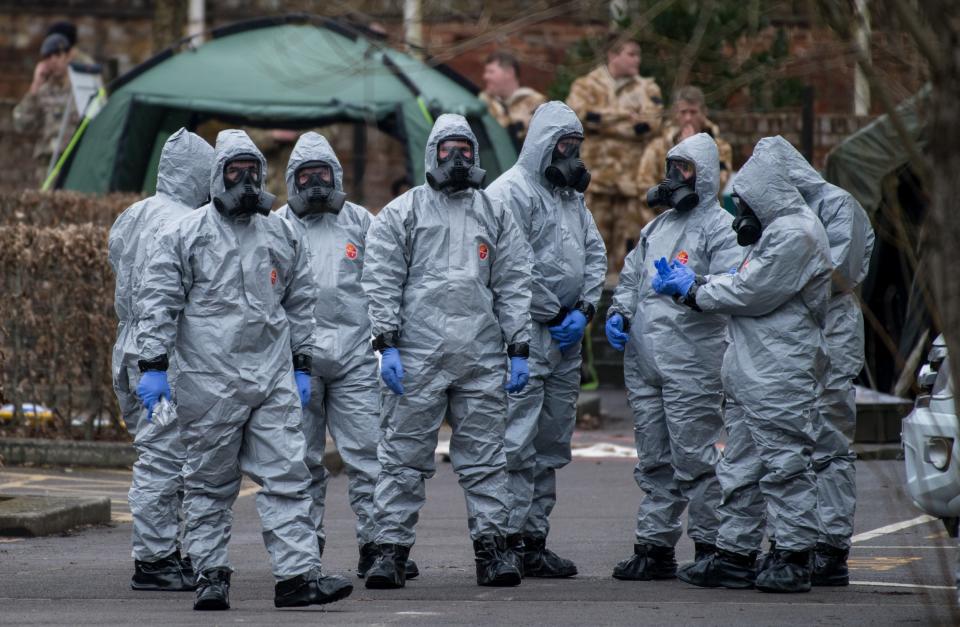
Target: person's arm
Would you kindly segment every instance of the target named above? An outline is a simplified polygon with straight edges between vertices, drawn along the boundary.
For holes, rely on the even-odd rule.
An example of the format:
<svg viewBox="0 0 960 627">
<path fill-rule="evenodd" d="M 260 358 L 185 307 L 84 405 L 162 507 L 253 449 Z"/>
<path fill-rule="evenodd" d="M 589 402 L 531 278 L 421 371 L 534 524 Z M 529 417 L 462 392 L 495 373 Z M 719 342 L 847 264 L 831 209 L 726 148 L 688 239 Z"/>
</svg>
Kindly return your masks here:
<svg viewBox="0 0 960 627">
<path fill-rule="evenodd" d="M 368 312 L 374 337 L 401 333 L 400 312 L 410 259 L 408 250 L 405 218 L 407 214 L 405 204 L 411 202 L 413 195 L 409 193 L 399 199 L 397 204 L 390 203 L 373 220 L 367 235 L 365 257 L 361 283 L 368 300 Z"/>
<path fill-rule="evenodd" d="M 732 227 L 732 216 L 719 207 L 715 207 L 715 219 L 708 223 L 706 235 L 707 251 L 709 264 L 708 271 L 710 275 L 719 275 L 728 274 L 733 270 L 739 270 L 740 265 L 743 260 L 746 249 L 738 245 L 735 232 Z"/>
<path fill-rule="evenodd" d="M 316 347 L 314 339 L 315 323 L 314 315 L 317 297 L 316 290 L 309 261 L 309 254 L 304 240 L 298 238 L 295 229 L 284 220 L 283 228 L 294 249 L 293 262 L 281 303 L 285 311 L 290 331 L 291 352 L 295 356 L 305 355 L 313 358 Z"/>
<path fill-rule="evenodd" d="M 532 319 L 542 323 L 550 322 L 562 317 L 561 304 L 552 290 L 538 263 L 531 243 L 534 235 L 532 231 L 532 218 L 535 212 L 540 211 L 539 201 L 505 184 L 492 185 L 488 192 L 493 201 L 502 202 L 512 215 L 513 221 L 522 236 L 529 258 L 527 262 L 531 273 L 531 300 L 530 311 Z"/>
<path fill-rule="evenodd" d="M 636 314 L 639 298 L 639 286 L 642 270 L 641 265 L 643 261 L 640 246 L 636 246 L 625 258 L 624 266 L 619 275 L 619 281 L 613 295 L 611 304 L 607 312 L 607 319 L 617 313 L 626 321 L 625 328 L 628 328 L 632 318 Z"/>
<path fill-rule="evenodd" d="M 490 283 L 494 298 L 494 311 L 499 321 L 504 340 L 511 356 L 526 356 L 530 339 L 531 275 L 530 260 L 532 256 L 529 245 L 514 220 L 512 212 L 504 208 L 499 212 L 500 220 L 495 252 L 491 267 Z M 495 205 L 499 205 L 499 201 L 491 200 Z"/>
<path fill-rule="evenodd" d="M 177 335 L 178 319 L 185 306 L 187 297 L 192 286 L 193 276 L 183 241 L 182 230 L 175 225 L 161 234 L 149 250 L 136 300 L 137 333 L 136 338 L 140 359 L 147 362 L 167 357 L 173 349 Z"/>
<path fill-rule="evenodd" d="M 583 224 L 585 235 L 584 245 L 585 255 L 583 290 L 579 299 L 582 303 L 591 306 L 595 312 L 599 302 L 608 268 L 606 250 L 605 246 L 594 219 L 585 204 L 581 201 L 580 206 L 580 217 Z"/>
<path fill-rule="evenodd" d="M 719 274 L 711 276 L 708 282 L 693 286 L 684 302 L 694 301 L 697 307 L 706 312 L 716 312 L 730 315 L 760 317 L 772 312 L 800 292 L 821 266 L 817 261 L 819 254 L 816 242 L 809 234 L 799 229 L 782 229 L 769 234 L 760 251 L 755 255 L 751 255 L 746 264 L 735 275 Z"/>
<path fill-rule="evenodd" d="M 575 111 L 582 123 L 587 134 L 633 140 L 646 136 L 652 129 L 651 120 L 642 119 L 638 112 L 614 102 L 608 103 L 606 93 L 600 91 L 582 78 L 574 81 L 567 102 L 568 106 Z"/>
</svg>

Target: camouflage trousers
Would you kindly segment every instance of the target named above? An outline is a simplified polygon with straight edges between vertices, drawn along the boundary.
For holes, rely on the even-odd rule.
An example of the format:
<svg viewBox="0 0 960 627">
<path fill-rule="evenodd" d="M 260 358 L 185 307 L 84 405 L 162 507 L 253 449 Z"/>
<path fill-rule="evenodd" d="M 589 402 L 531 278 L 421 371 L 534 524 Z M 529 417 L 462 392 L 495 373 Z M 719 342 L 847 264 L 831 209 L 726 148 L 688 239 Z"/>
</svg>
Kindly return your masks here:
<svg viewBox="0 0 960 627">
<path fill-rule="evenodd" d="M 626 255 L 636 244 L 639 240 L 641 230 L 655 215 L 640 198 L 627 196 L 586 192 L 586 203 L 593 216 L 607 250 L 608 262 L 608 272 L 619 273 L 623 266 Z"/>
</svg>

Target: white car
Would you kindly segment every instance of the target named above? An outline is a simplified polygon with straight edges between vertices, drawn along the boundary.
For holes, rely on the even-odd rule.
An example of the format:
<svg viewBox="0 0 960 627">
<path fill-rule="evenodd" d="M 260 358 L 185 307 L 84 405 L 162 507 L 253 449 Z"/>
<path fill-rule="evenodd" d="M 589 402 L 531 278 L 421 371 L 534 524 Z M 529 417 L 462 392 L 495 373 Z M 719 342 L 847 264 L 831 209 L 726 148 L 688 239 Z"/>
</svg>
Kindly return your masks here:
<svg viewBox="0 0 960 627">
<path fill-rule="evenodd" d="M 927 513 L 942 519 L 951 537 L 957 537 L 960 514 L 960 429 L 951 381 L 947 347 L 941 334 L 935 340 L 929 354 L 927 363 L 921 368 L 918 378 L 921 391 L 916 400 L 914 409 L 902 422 L 902 442 L 904 451 L 908 492 L 917 506 Z"/>
</svg>

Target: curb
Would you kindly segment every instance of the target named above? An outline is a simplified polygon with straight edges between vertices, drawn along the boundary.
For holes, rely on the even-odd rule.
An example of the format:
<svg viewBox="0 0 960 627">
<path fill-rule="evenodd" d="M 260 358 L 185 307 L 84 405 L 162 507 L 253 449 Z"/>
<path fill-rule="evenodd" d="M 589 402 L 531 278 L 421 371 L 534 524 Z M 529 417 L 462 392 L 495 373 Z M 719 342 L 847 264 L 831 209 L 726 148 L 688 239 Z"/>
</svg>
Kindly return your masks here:
<svg viewBox="0 0 960 627">
<path fill-rule="evenodd" d="M 0 443 L 0 457 L 9 465 L 91 466 L 105 468 L 130 468 L 137 459 L 137 455 L 131 443 L 60 440 L 51 440 L 32 438 L 1 438 Z"/>
<path fill-rule="evenodd" d="M 82 525 L 103 524 L 110 522 L 111 516 L 111 503 L 109 497 L 57 497 L 22 495 L 0 495 L 0 536 L 39 536 L 57 534 Z"/>
</svg>

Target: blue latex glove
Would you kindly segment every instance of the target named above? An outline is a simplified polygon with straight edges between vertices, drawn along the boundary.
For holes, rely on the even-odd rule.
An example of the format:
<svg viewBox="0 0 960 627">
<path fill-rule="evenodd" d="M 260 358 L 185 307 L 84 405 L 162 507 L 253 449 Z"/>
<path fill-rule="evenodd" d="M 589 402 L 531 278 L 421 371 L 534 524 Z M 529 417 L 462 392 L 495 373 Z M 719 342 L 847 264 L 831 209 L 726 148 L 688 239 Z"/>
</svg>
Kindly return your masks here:
<svg viewBox="0 0 960 627">
<path fill-rule="evenodd" d="M 510 374 L 508 382 L 504 386 L 507 393 L 513 393 L 521 391 L 526 385 L 529 379 L 528 361 L 526 357 L 510 357 Z"/>
<path fill-rule="evenodd" d="M 729 269 L 728 274 L 732 275 L 736 275 L 738 273 L 738 269 L 737 267 L 733 267 Z"/>
<path fill-rule="evenodd" d="M 582 340 L 587 322 L 585 315 L 580 310 L 574 310 L 568 313 L 561 324 L 548 328 L 553 339 L 559 342 L 561 351 L 564 351 Z"/>
<path fill-rule="evenodd" d="M 142 373 L 137 389 L 137 394 L 141 401 L 148 410 L 147 423 L 152 422 L 152 416 L 154 408 L 159 402 L 161 398 L 171 399 L 171 394 L 166 371 L 150 370 Z"/>
<path fill-rule="evenodd" d="M 305 371 L 297 370 L 295 373 L 295 379 L 297 388 L 301 402 L 302 407 L 304 407 L 308 404 L 311 394 L 311 375 Z"/>
<path fill-rule="evenodd" d="M 605 327 L 606 336 L 610 345 L 618 351 L 624 351 L 626 343 L 629 339 L 629 333 L 624 331 L 624 318 L 619 314 L 614 314 L 608 318 Z"/>
<path fill-rule="evenodd" d="M 391 391 L 398 395 L 404 395 L 404 389 L 402 383 L 404 373 L 399 352 L 396 348 L 391 347 L 382 352 L 381 361 L 381 377 L 384 382 Z"/>
<path fill-rule="evenodd" d="M 660 294 L 682 297 L 686 295 L 695 280 L 695 273 L 685 265 L 675 261 L 671 266 L 664 257 L 654 263 L 659 274 L 653 279 L 653 289 Z"/>
</svg>

